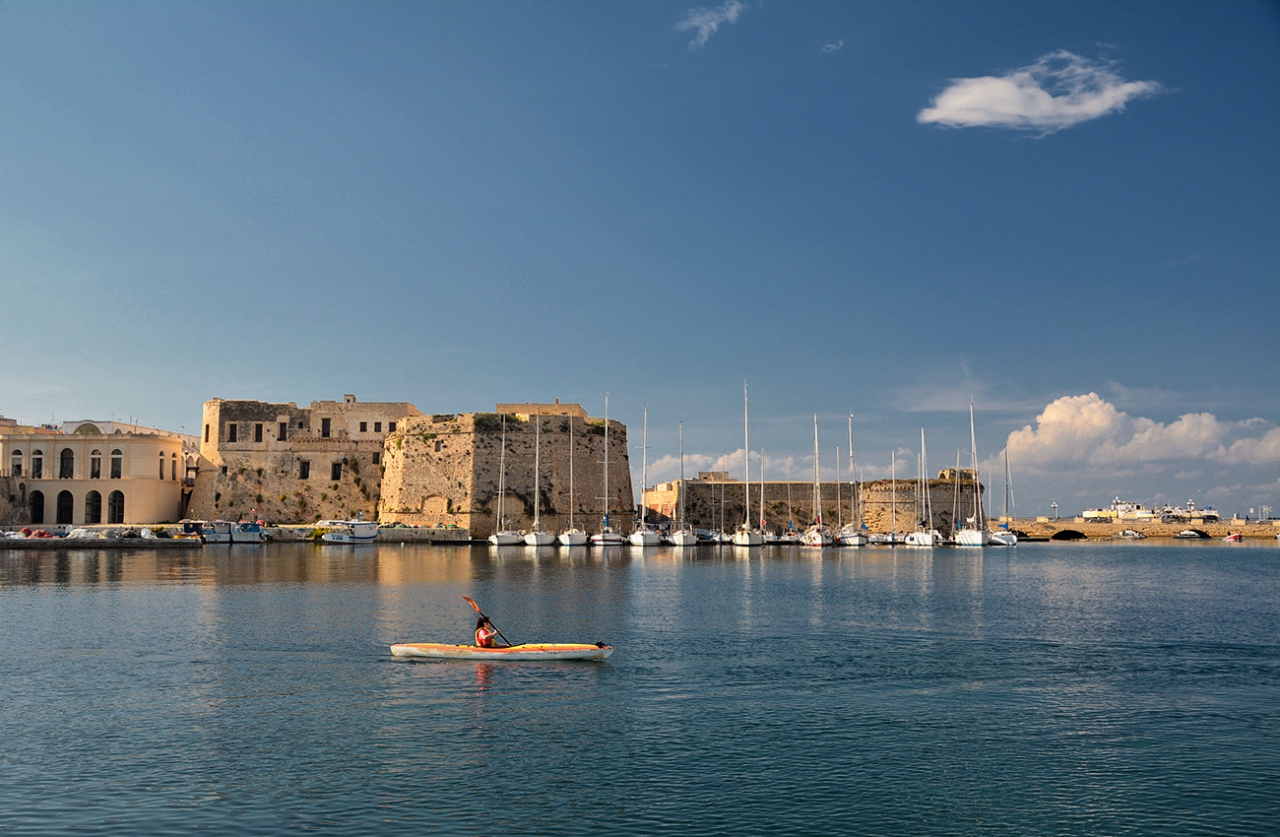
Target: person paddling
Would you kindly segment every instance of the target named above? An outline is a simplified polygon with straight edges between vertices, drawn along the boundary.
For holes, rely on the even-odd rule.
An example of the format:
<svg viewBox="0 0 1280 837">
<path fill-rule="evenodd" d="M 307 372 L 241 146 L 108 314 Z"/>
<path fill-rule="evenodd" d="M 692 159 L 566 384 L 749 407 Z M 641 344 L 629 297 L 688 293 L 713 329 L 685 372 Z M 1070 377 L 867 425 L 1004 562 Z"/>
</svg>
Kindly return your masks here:
<svg viewBox="0 0 1280 837">
<path fill-rule="evenodd" d="M 495 642 L 494 637 L 499 634 L 487 617 L 482 616 L 477 619 L 475 635 L 475 644 L 480 647 L 495 647 Z"/>
</svg>

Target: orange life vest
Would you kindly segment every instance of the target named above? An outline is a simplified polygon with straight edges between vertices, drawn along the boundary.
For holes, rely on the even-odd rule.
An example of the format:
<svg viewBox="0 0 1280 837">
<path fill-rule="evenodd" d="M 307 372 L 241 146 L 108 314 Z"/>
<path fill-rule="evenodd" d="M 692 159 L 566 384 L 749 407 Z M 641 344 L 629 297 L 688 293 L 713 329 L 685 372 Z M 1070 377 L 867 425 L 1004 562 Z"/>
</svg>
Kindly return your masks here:
<svg viewBox="0 0 1280 837">
<path fill-rule="evenodd" d="M 477 646 L 482 647 L 493 647 L 494 643 L 494 637 L 497 631 L 482 627 L 475 631 L 475 641 Z"/>
</svg>

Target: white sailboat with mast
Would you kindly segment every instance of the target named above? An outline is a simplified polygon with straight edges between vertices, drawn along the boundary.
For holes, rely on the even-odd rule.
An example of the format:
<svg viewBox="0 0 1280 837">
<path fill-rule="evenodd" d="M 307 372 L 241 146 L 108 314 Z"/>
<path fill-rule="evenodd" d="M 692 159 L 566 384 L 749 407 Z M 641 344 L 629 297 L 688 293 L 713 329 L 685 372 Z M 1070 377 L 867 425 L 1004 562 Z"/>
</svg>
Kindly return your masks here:
<svg viewBox="0 0 1280 837">
<path fill-rule="evenodd" d="M 747 386 L 744 381 L 744 520 L 733 536 L 733 545 L 738 546 L 752 547 L 762 545 L 763 541 L 760 532 L 752 527 L 750 521 L 751 515 L 749 493 L 750 495 L 749 462 L 749 426 L 748 395 Z"/>
<path fill-rule="evenodd" d="M 989 537 L 989 546 L 1016 546 L 1018 538 L 1016 534 L 1009 529 L 1012 521 L 1011 510 L 1013 503 L 1010 470 L 1008 460 L 1007 445 L 1003 452 L 1005 476 L 1003 520 L 997 530 L 990 532 Z"/>
<path fill-rule="evenodd" d="M 500 468 L 497 509 L 497 519 L 494 533 L 489 537 L 489 541 L 492 545 L 499 546 L 518 545 L 523 541 L 520 533 L 510 529 L 505 515 L 505 449 L 505 425 L 506 413 L 501 418 Z"/>
<path fill-rule="evenodd" d="M 574 517 L 574 507 L 576 502 L 575 493 L 573 417 L 568 418 L 569 427 L 569 513 L 568 528 L 559 534 L 558 539 L 559 543 L 564 546 L 582 546 L 588 543 L 589 537 L 585 531 L 575 526 Z"/>
<path fill-rule="evenodd" d="M 679 424 L 680 474 L 679 517 L 676 526 L 669 535 L 668 540 L 671 545 L 678 547 L 689 547 L 698 545 L 698 537 L 692 528 L 688 525 L 685 515 L 687 488 L 684 471 L 683 430 L 683 420 Z"/>
<path fill-rule="evenodd" d="M 642 442 L 642 501 L 640 509 L 640 520 L 627 540 L 633 546 L 647 547 L 659 545 L 661 541 L 659 533 L 647 523 L 647 403 L 644 408 L 644 416 Z"/>
<path fill-rule="evenodd" d="M 929 487 L 927 457 L 925 445 L 924 429 L 921 428 L 921 451 L 918 462 L 918 494 L 917 509 L 921 514 L 923 519 L 919 522 L 917 530 L 908 534 L 905 540 L 905 545 L 920 547 L 931 547 L 941 545 L 943 541 L 942 535 L 933 526 L 932 519 L 931 492 Z"/>
<path fill-rule="evenodd" d="M 823 522 L 820 471 L 818 429 L 818 419 L 815 412 L 814 417 L 814 472 L 813 503 L 814 521 L 801 536 L 801 545 L 806 546 L 822 547 L 831 545 L 833 541 L 830 532 Z"/>
<path fill-rule="evenodd" d="M 535 421 L 535 444 L 534 517 L 531 529 L 523 533 L 523 541 L 528 546 L 547 546 L 556 543 L 556 536 L 543 528 L 540 519 L 540 432 L 542 421 L 540 416 L 534 415 L 530 417 Z"/>
<path fill-rule="evenodd" d="M 626 538 L 611 527 L 609 514 L 611 491 L 609 480 L 609 439 L 608 392 L 605 396 L 604 435 L 604 495 L 603 500 L 604 506 L 601 532 L 591 536 L 590 541 L 592 545 L 603 546 L 622 545 L 626 544 Z"/>
<path fill-rule="evenodd" d="M 861 547 L 868 545 L 868 537 L 864 529 L 859 510 L 858 495 L 859 491 L 856 479 L 856 470 L 853 443 L 852 423 L 853 419 L 852 413 L 848 419 L 849 463 L 850 479 L 851 514 L 850 524 L 841 528 L 838 539 L 841 546 Z"/>
<path fill-rule="evenodd" d="M 954 539 L 956 546 L 985 546 L 990 542 L 986 528 L 976 447 L 973 406 L 971 403 L 970 408 L 971 450 L 971 467 L 970 472 L 973 494 L 972 515 L 966 518 L 962 527 L 955 534 Z M 960 474 L 957 473 L 957 482 Z"/>
</svg>

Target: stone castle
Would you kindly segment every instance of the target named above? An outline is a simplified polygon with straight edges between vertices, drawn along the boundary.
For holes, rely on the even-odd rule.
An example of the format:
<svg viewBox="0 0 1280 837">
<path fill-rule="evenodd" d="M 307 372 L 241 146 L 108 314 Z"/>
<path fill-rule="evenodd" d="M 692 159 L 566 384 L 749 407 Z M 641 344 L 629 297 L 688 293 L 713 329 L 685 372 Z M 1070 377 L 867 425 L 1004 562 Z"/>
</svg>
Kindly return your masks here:
<svg viewBox="0 0 1280 837">
<path fill-rule="evenodd" d="M 567 526 L 571 507 L 576 524 L 591 531 L 599 530 L 607 496 L 611 522 L 625 531 L 632 525 L 633 503 L 625 424 L 608 421 L 609 486 L 604 486 L 605 420 L 592 418 L 577 404 L 498 404 L 494 413 L 426 415 L 409 403 L 363 403 L 348 394 L 342 402 L 314 401 L 310 406 L 216 399 L 205 403 L 200 466 L 187 515 L 196 518 L 261 518 L 280 523 L 311 523 L 321 519 L 365 517 L 383 522 L 465 528 L 473 538 L 486 538 L 498 525 L 499 483 L 504 484 L 502 516 L 510 529 L 530 529 L 534 515 L 535 457 L 539 460 L 538 482 L 542 526 L 553 533 Z"/>
</svg>

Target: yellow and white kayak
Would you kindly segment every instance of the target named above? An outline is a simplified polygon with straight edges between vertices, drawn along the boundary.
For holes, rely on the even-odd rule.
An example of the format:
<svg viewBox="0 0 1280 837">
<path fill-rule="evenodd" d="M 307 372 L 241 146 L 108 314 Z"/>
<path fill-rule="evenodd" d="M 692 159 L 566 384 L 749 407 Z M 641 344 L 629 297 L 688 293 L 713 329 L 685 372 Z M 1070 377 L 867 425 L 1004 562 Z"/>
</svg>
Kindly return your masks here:
<svg viewBox="0 0 1280 837">
<path fill-rule="evenodd" d="M 390 646 L 391 653 L 398 657 L 418 657 L 438 659 L 504 661 L 539 660 L 604 660 L 614 652 L 612 646 L 602 644 L 562 643 L 531 643 L 502 647 L 487 647 L 434 643 L 398 643 Z"/>
</svg>

